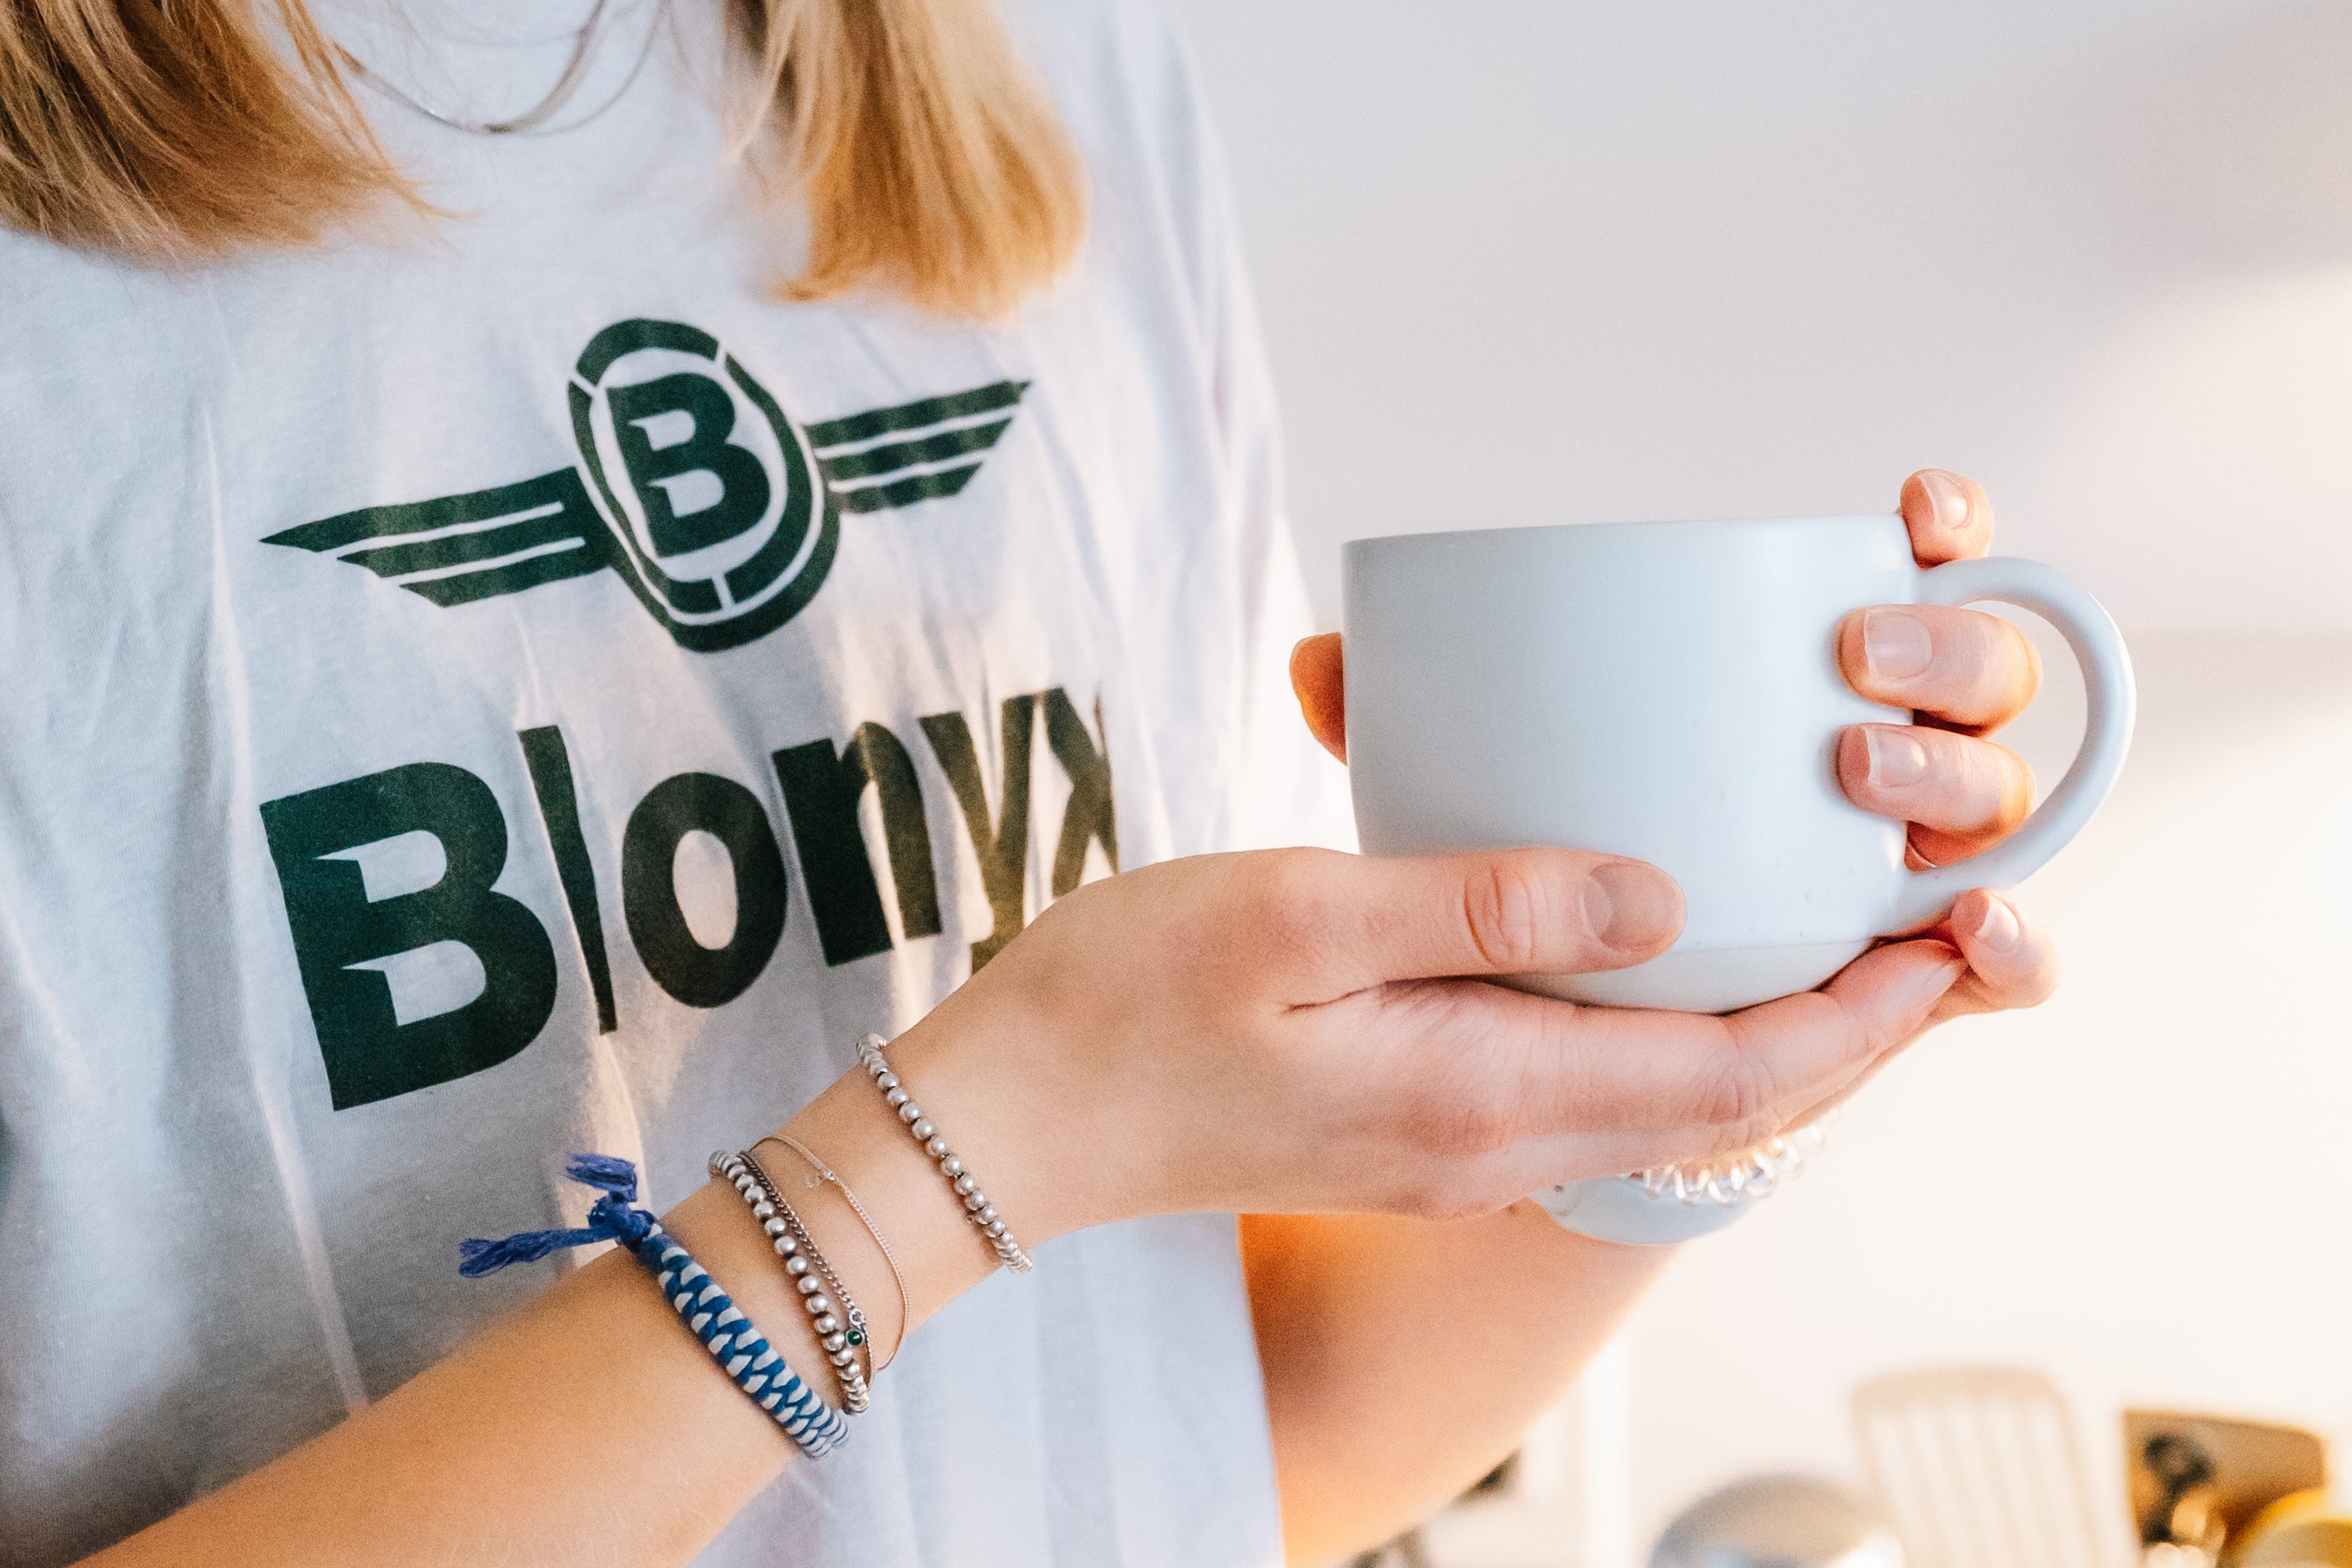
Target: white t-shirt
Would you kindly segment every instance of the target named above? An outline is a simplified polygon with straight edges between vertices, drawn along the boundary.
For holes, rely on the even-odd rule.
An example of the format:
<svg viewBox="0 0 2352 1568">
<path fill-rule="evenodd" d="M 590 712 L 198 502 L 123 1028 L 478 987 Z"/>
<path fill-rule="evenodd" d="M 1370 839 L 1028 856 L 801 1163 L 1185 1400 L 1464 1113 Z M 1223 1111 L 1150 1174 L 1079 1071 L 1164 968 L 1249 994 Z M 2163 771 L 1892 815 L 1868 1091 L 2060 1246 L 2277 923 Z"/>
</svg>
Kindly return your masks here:
<svg viewBox="0 0 2352 1568">
<path fill-rule="evenodd" d="M 576 105 L 604 111 L 560 135 L 495 140 L 446 129 L 361 89 L 386 140 L 452 216 L 411 236 L 184 271 L 148 271 L 0 235 L 0 1564 L 69 1562 L 261 1464 L 400 1384 L 569 1264 L 461 1280 L 458 1240 L 577 1221 L 588 1195 L 560 1176 L 574 1150 L 637 1159 L 656 1207 L 700 1184 L 705 1155 L 767 1131 L 851 1065 L 859 1034 L 907 1026 L 1049 899 L 1118 865 L 1344 833 L 1339 769 L 1311 752 L 1284 688 L 1283 658 L 1307 612 L 1277 510 L 1274 418 L 1213 147 L 1164 24 L 1125 0 L 1024 0 L 1013 18 L 1090 164 L 1094 227 L 1079 273 L 1003 330 L 941 322 L 883 300 L 779 304 L 767 288 L 792 243 L 724 171 L 712 96 L 716 0 L 681 0 L 637 68 L 658 5 L 623 5 Z M 1033 1276 L 992 1279 L 916 1334 L 836 1457 L 792 1468 L 705 1555 L 707 1564 L 1273 1563 L 1280 1555 L 1263 1403 L 1230 1217 L 1190 1216 L 1101 1228 L 1042 1246 Z M 428 11 L 397 37 L 344 5 L 330 22 L 418 99 L 483 118 L 526 104 L 562 63 L 578 0 L 505 7 L 505 35 Z"/>
</svg>

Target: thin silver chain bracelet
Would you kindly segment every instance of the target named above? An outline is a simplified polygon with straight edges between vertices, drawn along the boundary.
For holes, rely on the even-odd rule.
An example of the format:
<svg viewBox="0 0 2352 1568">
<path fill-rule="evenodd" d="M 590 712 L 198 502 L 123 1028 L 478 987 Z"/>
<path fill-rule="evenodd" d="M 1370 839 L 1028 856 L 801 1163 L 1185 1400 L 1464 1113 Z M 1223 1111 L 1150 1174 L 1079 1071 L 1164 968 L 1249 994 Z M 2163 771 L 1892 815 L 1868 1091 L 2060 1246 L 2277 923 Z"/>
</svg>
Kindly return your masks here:
<svg viewBox="0 0 2352 1568">
<path fill-rule="evenodd" d="M 807 1146 L 787 1133 L 777 1132 L 757 1142 L 746 1157 L 755 1156 L 759 1146 L 772 1142 L 792 1150 L 815 1172 L 816 1180 L 803 1184 L 814 1186 L 823 1183 L 834 1185 L 860 1221 L 886 1261 L 891 1274 L 901 1308 L 898 1338 L 888 1357 L 879 1357 L 870 1340 L 867 1353 L 870 1379 L 895 1361 L 911 1321 L 911 1302 L 905 1280 L 892 1248 L 865 1207 L 846 1183 Z M 755 1160 L 753 1169 L 760 1169 Z"/>
</svg>

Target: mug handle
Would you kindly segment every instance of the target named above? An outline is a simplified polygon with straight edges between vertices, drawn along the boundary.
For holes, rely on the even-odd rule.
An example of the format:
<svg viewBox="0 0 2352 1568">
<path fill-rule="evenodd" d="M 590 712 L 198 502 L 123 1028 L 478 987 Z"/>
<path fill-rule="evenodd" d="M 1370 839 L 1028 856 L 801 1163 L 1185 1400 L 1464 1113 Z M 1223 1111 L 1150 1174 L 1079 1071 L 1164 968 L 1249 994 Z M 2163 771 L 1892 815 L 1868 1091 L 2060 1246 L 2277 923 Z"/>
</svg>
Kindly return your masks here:
<svg viewBox="0 0 2352 1568">
<path fill-rule="evenodd" d="M 1912 930 L 1936 920 L 1963 892 L 1980 886 L 2004 891 L 2040 868 L 2080 831 L 2107 797 L 2121 770 L 2136 720 L 2136 684 L 2128 653 L 2114 620 L 2093 596 L 2048 565 L 2016 557 L 1988 557 L 1951 561 L 1921 573 L 1919 603 L 1949 608 L 1991 599 L 2040 614 L 2058 629 L 2079 662 L 2086 689 L 2086 728 L 2077 754 L 2058 784 L 2011 837 L 1978 856 L 1912 874 L 1895 906 L 1898 930 Z"/>
</svg>

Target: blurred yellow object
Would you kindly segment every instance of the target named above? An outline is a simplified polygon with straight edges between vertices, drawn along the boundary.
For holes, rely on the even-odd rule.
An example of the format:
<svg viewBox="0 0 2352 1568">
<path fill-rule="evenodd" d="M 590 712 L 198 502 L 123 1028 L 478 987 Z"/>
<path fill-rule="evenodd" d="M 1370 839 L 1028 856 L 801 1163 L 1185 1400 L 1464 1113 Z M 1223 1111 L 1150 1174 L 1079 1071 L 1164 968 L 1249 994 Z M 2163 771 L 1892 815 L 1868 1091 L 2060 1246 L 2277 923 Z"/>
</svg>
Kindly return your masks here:
<svg viewBox="0 0 2352 1568">
<path fill-rule="evenodd" d="M 2326 1445 L 2319 1434 L 2302 1427 L 2200 1413 L 2136 1409 L 2124 1412 L 2124 1435 L 2131 1509 L 2145 1546 L 2167 1542 L 2196 1550 L 2225 1568 L 2237 1568 L 2255 1521 L 2284 1499 L 2326 1497 L 2328 1476 Z"/>
<path fill-rule="evenodd" d="M 2333 1504 L 2327 1489 L 2315 1488 L 2284 1496 L 2262 1510 L 2246 1526 L 2229 1557 L 2236 1568 L 2352 1568 L 2352 1514 Z"/>
</svg>

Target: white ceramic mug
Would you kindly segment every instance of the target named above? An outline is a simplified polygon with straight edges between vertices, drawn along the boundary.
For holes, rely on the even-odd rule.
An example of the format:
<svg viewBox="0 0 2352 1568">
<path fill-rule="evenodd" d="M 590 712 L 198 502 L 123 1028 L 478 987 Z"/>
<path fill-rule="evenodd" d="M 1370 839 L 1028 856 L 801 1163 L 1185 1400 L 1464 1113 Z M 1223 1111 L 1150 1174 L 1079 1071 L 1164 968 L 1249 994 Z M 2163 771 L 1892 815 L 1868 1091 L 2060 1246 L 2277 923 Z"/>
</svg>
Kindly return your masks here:
<svg viewBox="0 0 2352 1568">
<path fill-rule="evenodd" d="M 1640 858 L 1675 876 L 1686 896 L 1685 930 L 1667 954 L 1626 971 L 1513 978 L 1525 988 L 1587 1003 L 1720 1012 L 1817 986 L 1880 938 L 1927 925 L 1967 889 L 2011 887 L 2043 864 L 2083 826 L 2108 794 L 2126 755 L 2134 717 L 2133 673 L 2119 632 L 2094 598 L 2049 567 L 2009 557 L 1916 567 L 1900 519 L 1872 516 L 1741 521 L 1573 525 L 1388 537 L 1349 542 L 1344 556 L 1346 703 L 1349 774 L 1364 851 L 1391 857 L 1546 844 Z M 1832 761 L 1840 731 L 1859 721 L 1908 722 L 1909 714 L 1864 700 L 1843 679 L 1834 650 L 1837 626 L 1850 611 L 1882 605 L 1960 605 L 1983 599 L 2011 603 L 2047 617 L 2074 649 L 2088 687 L 2086 735 L 2064 778 L 2015 834 L 1985 854 L 1934 870 L 1906 869 L 1905 825 L 1862 811 L 1842 794 Z"/>
</svg>

